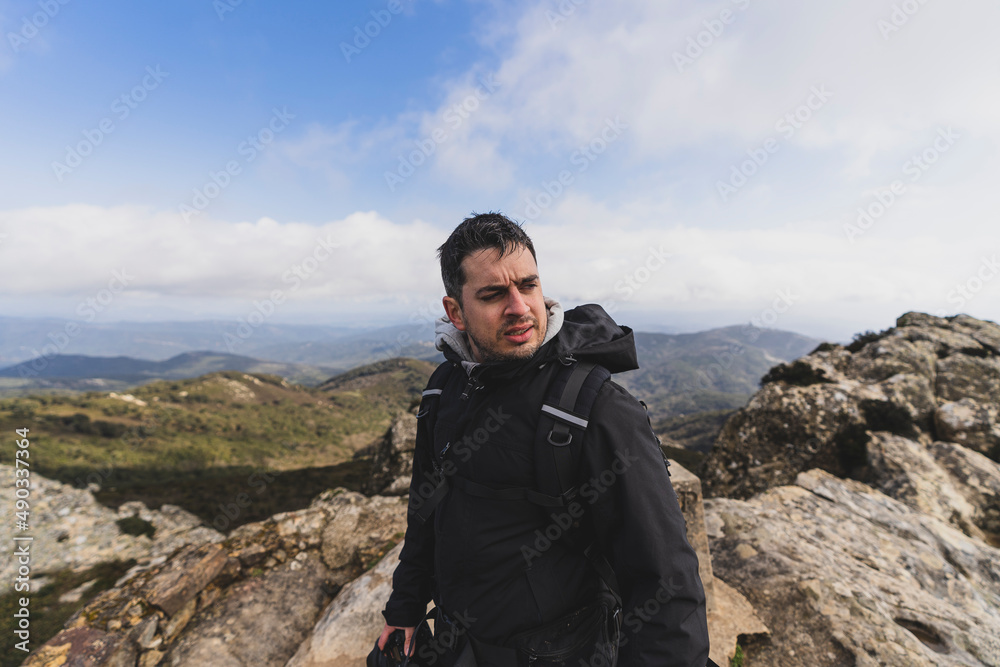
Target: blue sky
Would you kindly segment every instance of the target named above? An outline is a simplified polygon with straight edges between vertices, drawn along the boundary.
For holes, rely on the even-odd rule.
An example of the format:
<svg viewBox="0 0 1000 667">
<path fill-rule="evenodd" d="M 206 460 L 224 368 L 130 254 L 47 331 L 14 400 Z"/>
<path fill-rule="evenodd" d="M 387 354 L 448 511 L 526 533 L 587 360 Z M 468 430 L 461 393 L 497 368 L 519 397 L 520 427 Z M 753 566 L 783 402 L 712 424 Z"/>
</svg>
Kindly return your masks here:
<svg viewBox="0 0 1000 667">
<path fill-rule="evenodd" d="M 436 307 L 442 294 L 433 251 L 470 211 L 500 210 L 523 222 L 538 248 L 544 290 L 569 305 L 598 300 L 626 322 L 684 331 L 749 320 L 841 340 L 858 330 L 884 328 L 907 310 L 1000 317 L 997 232 L 1000 47 L 992 33 L 1000 7 L 984 0 L 858 0 L 794 7 L 772 0 L 499 3 L 473 0 L 284 4 L 228 0 L 155 4 L 0 0 L 0 308 L 6 314 L 79 318 L 84 300 L 111 289 L 102 320 L 238 318 L 280 300 L 268 317 L 280 322 L 403 322 Z"/>
</svg>

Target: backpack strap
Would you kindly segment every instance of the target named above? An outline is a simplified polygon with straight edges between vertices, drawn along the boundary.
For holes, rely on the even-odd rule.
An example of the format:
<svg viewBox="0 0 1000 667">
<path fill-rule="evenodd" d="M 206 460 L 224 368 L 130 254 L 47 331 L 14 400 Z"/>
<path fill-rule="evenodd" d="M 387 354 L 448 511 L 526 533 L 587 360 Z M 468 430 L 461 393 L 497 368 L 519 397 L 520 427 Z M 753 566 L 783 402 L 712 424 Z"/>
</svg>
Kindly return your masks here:
<svg viewBox="0 0 1000 667">
<path fill-rule="evenodd" d="M 427 420 L 426 428 L 429 433 L 433 433 L 440 397 L 455 366 L 452 362 L 444 362 L 433 372 L 426 387 L 422 392 L 421 401 L 416 418 Z M 435 469 L 435 486 L 430 496 L 414 509 L 409 512 L 422 523 L 426 522 L 437 505 L 442 501 L 448 490 L 447 477 L 440 473 L 439 452 L 431 451 L 430 453 Z"/>
<path fill-rule="evenodd" d="M 578 494 L 577 482 L 585 433 L 589 423 L 589 416 L 601 388 L 612 374 L 601 365 L 570 359 L 561 363 L 566 366 L 552 382 L 542 408 L 535 442 L 537 484 L 542 491 L 571 502 Z M 582 552 L 600 576 L 620 607 L 621 603 L 617 578 L 610 564 L 593 543 L 583 548 L 570 530 L 563 533 L 562 539 L 573 549 Z"/>
<path fill-rule="evenodd" d="M 607 369 L 594 363 L 575 361 L 571 357 L 551 383 L 542 406 L 535 440 L 536 462 L 536 482 L 540 492 L 569 499 L 576 496 L 577 490 L 575 485 L 585 433 L 589 423 L 589 415 L 600 389 L 611 375 Z"/>
<path fill-rule="evenodd" d="M 437 401 L 440 397 L 451 373 L 455 366 L 453 362 L 444 362 L 437 367 L 428 380 L 427 385 L 422 393 L 420 408 L 417 415 L 418 419 L 424 416 L 432 409 L 436 409 L 437 405 Z"/>
</svg>

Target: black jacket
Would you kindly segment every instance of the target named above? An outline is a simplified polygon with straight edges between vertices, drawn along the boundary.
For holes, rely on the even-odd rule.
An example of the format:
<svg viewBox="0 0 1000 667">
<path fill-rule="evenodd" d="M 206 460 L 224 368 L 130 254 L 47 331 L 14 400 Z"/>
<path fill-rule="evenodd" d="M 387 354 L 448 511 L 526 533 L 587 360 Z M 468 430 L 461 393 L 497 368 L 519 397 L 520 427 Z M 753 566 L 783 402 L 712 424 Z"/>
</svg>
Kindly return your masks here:
<svg viewBox="0 0 1000 667">
<path fill-rule="evenodd" d="M 585 507 L 583 534 L 594 540 L 616 573 L 623 604 L 621 667 L 704 667 L 709 654 L 704 594 L 695 553 L 687 541 L 683 518 L 654 434 L 639 402 L 615 382 L 605 382 L 590 413 L 578 478 Z M 585 556 L 559 539 L 551 542 L 539 536 L 559 534 L 560 517 L 524 501 L 501 501 L 473 496 L 453 487 L 425 524 L 410 516 L 399 563 L 393 577 L 393 592 L 383 613 L 389 626 L 415 626 L 423 617 L 428 600 L 469 623 L 469 632 L 485 642 L 502 645 L 514 634 L 562 616 L 595 596 L 600 579 Z M 494 488 L 536 487 L 534 439 L 540 409 L 548 383 L 567 356 L 598 363 L 613 373 L 638 368 L 632 330 L 616 325 L 600 306 L 589 304 L 566 312 L 561 330 L 529 359 L 476 366 L 469 377 L 455 352 L 446 347 L 446 363 L 456 364 L 439 399 L 435 422 L 419 418 L 410 494 L 411 511 L 427 501 L 436 465 L 448 460 L 454 474 Z"/>
</svg>

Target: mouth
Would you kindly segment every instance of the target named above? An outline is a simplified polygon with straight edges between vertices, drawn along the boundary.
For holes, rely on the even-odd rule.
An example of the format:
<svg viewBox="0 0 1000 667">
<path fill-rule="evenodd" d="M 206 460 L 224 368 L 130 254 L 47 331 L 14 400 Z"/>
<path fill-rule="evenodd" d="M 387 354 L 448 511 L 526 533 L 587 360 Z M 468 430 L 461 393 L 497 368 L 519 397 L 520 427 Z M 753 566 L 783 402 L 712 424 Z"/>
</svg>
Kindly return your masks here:
<svg viewBox="0 0 1000 667">
<path fill-rule="evenodd" d="M 534 329 L 534 325 L 530 324 L 529 325 L 514 329 L 509 330 L 503 335 L 504 339 L 516 344 L 527 342 L 531 338 Z"/>
</svg>

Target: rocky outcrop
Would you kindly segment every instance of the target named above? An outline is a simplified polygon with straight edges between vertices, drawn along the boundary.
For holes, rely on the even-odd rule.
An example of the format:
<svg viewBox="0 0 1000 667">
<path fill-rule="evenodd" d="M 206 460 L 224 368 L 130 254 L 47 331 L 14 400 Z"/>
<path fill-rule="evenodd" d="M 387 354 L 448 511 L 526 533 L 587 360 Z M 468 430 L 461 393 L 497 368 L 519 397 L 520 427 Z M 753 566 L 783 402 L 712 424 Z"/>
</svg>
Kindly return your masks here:
<svg viewBox="0 0 1000 667">
<path fill-rule="evenodd" d="M 143 503 L 136 501 L 125 503 L 116 512 L 98 503 L 88 489 L 79 489 L 33 473 L 30 478 L 30 502 L 29 529 L 24 533 L 33 537 L 31 566 L 33 591 L 50 580 L 47 575 L 66 569 L 81 571 L 103 562 L 136 559 L 138 569 L 161 563 L 170 555 L 186 545 L 221 541 L 225 537 L 214 529 L 203 526 L 199 518 L 177 506 L 164 504 L 159 510 L 150 510 Z M 0 495 L 13 499 L 16 473 L 13 466 L 0 464 Z M 133 535 L 123 531 L 118 520 L 133 518 L 147 522 L 153 530 L 152 539 L 145 534 Z M 4 559 L 0 564 L 0 579 L 11 581 L 17 568 L 16 559 Z M 14 521 L 0 522 L 0 541 L 12 544 Z"/>
<path fill-rule="evenodd" d="M 759 636 L 746 642 L 747 665 L 893 667 L 1000 666 L 1000 552 L 938 520 L 857 481 L 839 479 L 820 469 L 799 474 L 794 485 L 775 487 L 749 500 L 717 498 L 706 501 L 706 517 L 716 575 L 744 593 L 771 630 L 770 638 Z"/>
<path fill-rule="evenodd" d="M 749 404 L 728 420 L 702 470 L 707 495 L 745 498 L 774 486 L 792 483 L 799 473 L 817 467 L 838 476 L 859 479 L 912 507 L 953 524 L 971 536 L 982 537 L 996 533 L 998 504 L 995 478 L 985 460 L 1000 458 L 1000 326 L 963 315 L 945 319 L 919 313 L 908 313 L 899 318 L 895 327 L 881 333 L 862 336 L 848 347 L 825 343 L 807 356 L 772 369 Z"/>
<path fill-rule="evenodd" d="M 412 458 L 416 440 L 417 421 L 415 414 L 401 413 L 394 421 L 382 439 L 375 444 L 372 454 L 371 471 L 363 489 L 366 494 L 401 495 L 408 493 L 412 471 Z"/>
<path fill-rule="evenodd" d="M 168 557 L 131 568 L 112 588 L 97 595 L 67 622 L 63 630 L 31 654 L 23 665 L 30 667 L 69 664 L 146 666 L 285 665 L 312 630 L 317 618 L 342 587 L 374 564 L 401 539 L 405 525 L 405 499 L 396 497 L 368 497 L 341 489 L 321 493 L 307 509 L 275 515 L 266 521 L 242 525 L 225 538 L 186 544 Z"/>
<path fill-rule="evenodd" d="M 996 427 L 1000 401 L 1000 326 L 961 315 L 947 319 L 908 312 L 888 331 L 860 336 L 849 347 L 825 344 L 801 359 L 773 368 L 750 403 L 727 422 L 702 472 L 709 495 L 705 510 L 715 575 L 746 595 L 772 633 L 744 639 L 748 665 L 907 666 L 1000 665 L 1000 464 L 1000 432 Z"/>
</svg>

